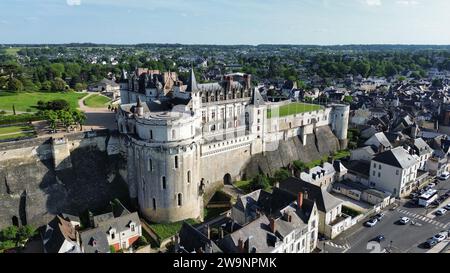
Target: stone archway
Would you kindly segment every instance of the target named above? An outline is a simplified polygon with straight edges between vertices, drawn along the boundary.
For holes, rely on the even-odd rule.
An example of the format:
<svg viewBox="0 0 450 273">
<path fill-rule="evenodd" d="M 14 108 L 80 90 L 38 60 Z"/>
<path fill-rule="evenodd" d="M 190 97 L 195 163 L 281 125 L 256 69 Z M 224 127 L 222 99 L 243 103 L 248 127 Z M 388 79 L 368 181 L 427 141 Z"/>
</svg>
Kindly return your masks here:
<svg viewBox="0 0 450 273">
<path fill-rule="evenodd" d="M 226 174 L 225 175 L 223 179 L 224 185 L 232 185 L 232 181 L 233 183 L 231 175 L 228 173 Z"/>
</svg>

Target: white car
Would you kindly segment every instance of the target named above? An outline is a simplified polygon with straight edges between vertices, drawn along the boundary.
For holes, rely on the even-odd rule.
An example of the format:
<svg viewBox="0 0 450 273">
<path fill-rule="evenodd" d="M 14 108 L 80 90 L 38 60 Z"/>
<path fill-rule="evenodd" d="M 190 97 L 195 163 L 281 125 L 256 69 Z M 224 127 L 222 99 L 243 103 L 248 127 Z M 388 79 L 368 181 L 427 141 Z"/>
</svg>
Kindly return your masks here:
<svg viewBox="0 0 450 273">
<path fill-rule="evenodd" d="M 406 217 L 402 217 L 400 220 L 400 223 L 404 225 L 405 225 L 410 222 L 410 218 Z"/>
<path fill-rule="evenodd" d="M 450 203 L 446 205 L 445 208 L 445 209 L 450 210 Z"/>
<path fill-rule="evenodd" d="M 432 238 L 439 242 L 440 242 L 444 241 L 447 237 L 448 235 L 442 232 L 441 233 L 434 235 Z"/>
<path fill-rule="evenodd" d="M 366 222 L 365 223 L 366 226 L 371 227 L 375 226 L 378 222 L 379 221 L 375 218 L 373 218 L 371 219 Z"/>
<path fill-rule="evenodd" d="M 436 215 L 441 216 L 446 215 L 444 214 L 448 211 L 446 209 L 442 208 L 438 209 L 435 213 Z"/>
<path fill-rule="evenodd" d="M 446 179 L 450 178 L 450 174 L 449 172 L 445 172 L 441 174 L 439 178 L 441 180 L 448 180 Z"/>
</svg>

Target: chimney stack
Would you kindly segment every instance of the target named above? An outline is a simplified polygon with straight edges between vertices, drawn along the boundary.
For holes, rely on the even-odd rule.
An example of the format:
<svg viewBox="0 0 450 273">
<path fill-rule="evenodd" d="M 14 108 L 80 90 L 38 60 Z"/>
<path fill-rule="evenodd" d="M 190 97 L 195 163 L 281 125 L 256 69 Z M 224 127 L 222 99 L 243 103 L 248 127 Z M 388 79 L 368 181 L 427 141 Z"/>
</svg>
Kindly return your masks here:
<svg viewBox="0 0 450 273">
<path fill-rule="evenodd" d="M 232 76 L 228 75 L 226 76 L 225 77 L 226 85 L 226 89 L 227 91 L 231 91 L 232 89 L 232 83 L 233 81 Z"/>
<path fill-rule="evenodd" d="M 302 209 L 303 201 L 303 192 L 299 192 L 297 198 L 297 204 L 299 209 Z"/>
<path fill-rule="evenodd" d="M 245 252 L 244 251 L 244 243 L 242 239 L 240 238 L 239 237 L 238 244 L 238 248 L 241 253 Z"/>
<path fill-rule="evenodd" d="M 220 226 L 219 229 L 219 238 L 222 239 L 224 238 L 224 231 L 222 226 Z"/>
<path fill-rule="evenodd" d="M 249 74 L 244 74 L 243 78 L 244 76 L 245 85 L 245 89 L 250 90 L 251 88 L 251 75 Z"/>
<path fill-rule="evenodd" d="M 208 239 L 211 239 L 210 235 L 211 233 L 210 226 L 208 225 L 206 225 L 205 228 L 206 235 Z"/>
<path fill-rule="evenodd" d="M 245 243 L 245 251 L 246 249 L 247 253 L 251 253 L 253 246 L 253 242 L 252 244 L 253 238 L 253 236 L 249 236 L 246 242 Z"/>
<path fill-rule="evenodd" d="M 270 229 L 272 233 L 275 233 L 276 232 L 275 219 L 271 217 L 269 220 L 270 222 Z"/>
</svg>

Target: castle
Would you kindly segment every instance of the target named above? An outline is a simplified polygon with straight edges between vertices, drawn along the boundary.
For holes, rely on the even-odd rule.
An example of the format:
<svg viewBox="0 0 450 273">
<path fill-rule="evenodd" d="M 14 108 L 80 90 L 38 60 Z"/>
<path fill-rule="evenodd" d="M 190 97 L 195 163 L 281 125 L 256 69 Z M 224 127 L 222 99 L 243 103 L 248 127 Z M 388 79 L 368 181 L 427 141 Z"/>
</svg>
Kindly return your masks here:
<svg viewBox="0 0 450 273">
<path fill-rule="evenodd" d="M 252 87 L 251 75 L 239 73 L 226 75 L 221 82 L 200 84 L 196 80 L 193 69 L 191 70 L 187 84 L 183 84 L 173 72 L 162 73 L 153 70 L 139 69 L 130 75 L 123 71 L 120 81 L 121 104 L 117 113 L 118 128 L 123 137 L 123 145 L 127 160 L 127 172 L 126 177 L 131 197 L 137 199 L 141 213 L 150 220 L 156 222 L 171 222 L 201 217 L 203 208 L 203 195 L 221 183 L 230 184 L 235 179 L 240 179 L 244 177 L 243 169 L 253 156 L 276 150 L 280 141 L 299 136 L 302 145 L 308 145 L 307 136 L 314 133 L 317 128 L 329 126 L 338 140 L 342 149 L 347 146 L 347 132 L 349 113 L 349 105 L 333 105 L 309 112 L 286 115 L 277 113 L 282 106 L 289 107 L 290 101 L 274 103 L 265 101 L 257 88 Z"/>
</svg>

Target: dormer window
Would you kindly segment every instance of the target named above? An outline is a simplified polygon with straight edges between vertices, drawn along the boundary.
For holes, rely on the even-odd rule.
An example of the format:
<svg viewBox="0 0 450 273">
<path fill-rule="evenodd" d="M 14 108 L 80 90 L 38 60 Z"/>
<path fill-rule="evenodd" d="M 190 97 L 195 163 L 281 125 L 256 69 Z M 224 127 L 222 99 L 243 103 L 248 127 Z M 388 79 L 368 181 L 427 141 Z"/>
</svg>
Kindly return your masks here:
<svg viewBox="0 0 450 273">
<path fill-rule="evenodd" d="M 112 228 L 110 228 L 109 233 L 111 237 L 112 240 L 116 239 L 115 238 L 116 230 Z"/>
</svg>

